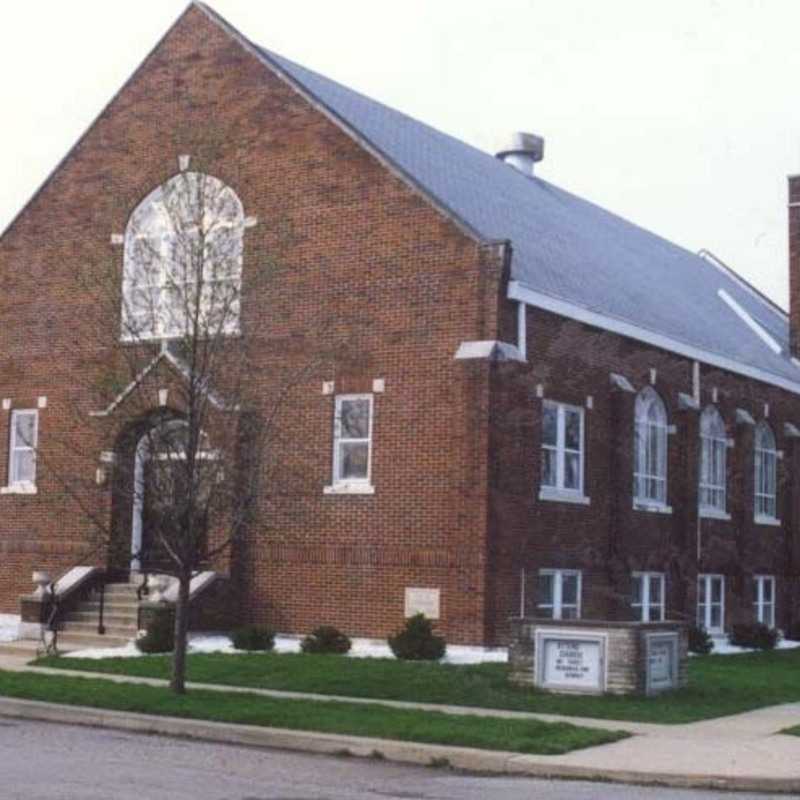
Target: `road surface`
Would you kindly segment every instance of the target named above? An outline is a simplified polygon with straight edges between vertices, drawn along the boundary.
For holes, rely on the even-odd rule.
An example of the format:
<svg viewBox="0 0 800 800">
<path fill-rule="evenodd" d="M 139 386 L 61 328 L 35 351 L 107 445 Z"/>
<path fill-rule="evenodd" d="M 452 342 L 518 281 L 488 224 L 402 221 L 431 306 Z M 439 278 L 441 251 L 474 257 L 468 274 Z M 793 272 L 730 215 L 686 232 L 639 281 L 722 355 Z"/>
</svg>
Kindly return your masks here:
<svg viewBox="0 0 800 800">
<path fill-rule="evenodd" d="M 471 800 L 550 800 L 557 797 L 572 800 L 731 800 L 731 794 L 619 786 L 601 784 L 463 775 L 444 769 L 407 766 L 361 759 L 329 757 L 215 744 L 66 725 L 0 718 L 0 796 L 5 800 L 239 800 Z M 734 800 L 750 800 L 767 796 L 736 794 Z"/>
</svg>

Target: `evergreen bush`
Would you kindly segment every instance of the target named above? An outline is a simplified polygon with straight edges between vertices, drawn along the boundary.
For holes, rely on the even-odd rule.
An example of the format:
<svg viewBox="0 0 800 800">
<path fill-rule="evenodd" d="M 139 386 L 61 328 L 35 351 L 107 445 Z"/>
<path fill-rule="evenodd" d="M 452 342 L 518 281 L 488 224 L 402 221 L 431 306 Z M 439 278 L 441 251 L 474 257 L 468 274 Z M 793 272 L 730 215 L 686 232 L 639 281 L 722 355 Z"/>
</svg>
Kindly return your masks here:
<svg viewBox="0 0 800 800">
<path fill-rule="evenodd" d="M 693 625 L 689 630 L 689 651 L 696 654 L 705 655 L 713 652 L 713 641 L 711 637 L 703 626 Z"/>
<path fill-rule="evenodd" d="M 318 627 L 302 640 L 301 648 L 304 653 L 325 654 L 345 654 L 351 649 L 351 639 L 333 626 L 322 625 Z"/>
<path fill-rule="evenodd" d="M 174 614 L 171 609 L 155 611 L 147 625 L 145 635 L 140 637 L 136 641 L 137 648 L 143 653 L 167 653 L 174 650 Z"/>
<path fill-rule="evenodd" d="M 444 638 L 433 634 L 433 622 L 420 613 L 415 615 L 408 619 L 403 629 L 395 635 L 388 638 L 388 643 L 396 658 L 404 660 L 424 660 L 439 661 L 446 653 L 446 644 Z"/>
<path fill-rule="evenodd" d="M 777 630 L 761 623 L 749 623 L 747 624 L 737 624 L 733 625 L 731 634 L 729 636 L 729 642 L 733 645 L 746 648 L 762 650 L 773 650 L 779 641 L 779 634 Z"/>
<path fill-rule="evenodd" d="M 252 624 L 239 627 L 232 632 L 231 637 L 232 643 L 235 649 L 247 651 L 270 651 L 274 648 L 275 632 L 266 625 Z"/>
</svg>

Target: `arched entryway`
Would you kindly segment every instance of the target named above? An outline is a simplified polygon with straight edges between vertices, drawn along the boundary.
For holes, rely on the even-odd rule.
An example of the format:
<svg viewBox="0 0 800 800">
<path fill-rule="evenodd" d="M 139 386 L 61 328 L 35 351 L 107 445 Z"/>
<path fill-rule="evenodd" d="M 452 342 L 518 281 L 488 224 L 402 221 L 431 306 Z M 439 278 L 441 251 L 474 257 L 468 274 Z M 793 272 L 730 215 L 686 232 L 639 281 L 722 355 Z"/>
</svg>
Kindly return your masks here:
<svg viewBox="0 0 800 800">
<path fill-rule="evenodd" d="M 146 419 L 132 426 L 120 437 L 113 504 L 113 534 L 110 561 L 117 571 L 144 572 L 161 572 L 173 564 L 164 540 L 179 522 L 179 516 L 185 506 L 185 493 L 190 482 L 186 468 L 186 454 L 190 431 L 186 421 L 177 416 Z M 196 458 L 201 461 L 216 458 L 206 435 L 201 433 L 196 449 Z"/>
</svg>

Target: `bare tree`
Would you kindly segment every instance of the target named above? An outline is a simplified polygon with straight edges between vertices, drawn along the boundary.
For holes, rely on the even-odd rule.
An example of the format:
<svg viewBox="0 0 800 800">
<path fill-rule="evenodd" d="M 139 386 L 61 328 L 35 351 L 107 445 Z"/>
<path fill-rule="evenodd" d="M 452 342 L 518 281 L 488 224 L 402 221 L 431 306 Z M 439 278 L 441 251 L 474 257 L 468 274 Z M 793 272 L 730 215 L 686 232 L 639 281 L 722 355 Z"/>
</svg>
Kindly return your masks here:
<svg viewBox="0 0 800 800">
<path fill-rule="evenodd" d="M 295 458 L 288 458 L 282 415 L 295 389 L 331 363 L 343 350 L 322 319 L 303 352 L 286 361 L 267 400 L 259 394 L 256 380 L 258 331 L 245 331 L 242 324 L 243 244 L 249 221 L 234 190 L 203 170 L 203 158 L 193 158 L 192 169 L 185 168 L 153 190 L 138 204 L 119 199 L 131 209 L 124 239 L 124 269 L 118 259 L 86 265 L 76 283 L 82 294 L 93 299 L 85 318 L 75 322 L 75 342 L 92 366 L 82 378 L 94 408 L 88 415 L 83 404 L 75 402 L 75 416 L 36 453 L 37 468 L 61 489 L 52 498 L 54 512 L 78 508 L 87 525 L 87 554 L 108 547 L 110 561 L 135 572 L 167 574 L 177 581 L 172 691 L 184 693 L 191 579 L 241 542 L 256 517 L 264 530 L 282 513 L 297 514 L 308 477 L 298 443 L 293 443 Z M 277 214 L 272 226 L 281 233 L 269 254 L 248 250 L 246 281 L 248 296 L 255 298 L 281 274 L 280 252 L 291 242 L 291 228 L 282 229 Z"/>
</svg>

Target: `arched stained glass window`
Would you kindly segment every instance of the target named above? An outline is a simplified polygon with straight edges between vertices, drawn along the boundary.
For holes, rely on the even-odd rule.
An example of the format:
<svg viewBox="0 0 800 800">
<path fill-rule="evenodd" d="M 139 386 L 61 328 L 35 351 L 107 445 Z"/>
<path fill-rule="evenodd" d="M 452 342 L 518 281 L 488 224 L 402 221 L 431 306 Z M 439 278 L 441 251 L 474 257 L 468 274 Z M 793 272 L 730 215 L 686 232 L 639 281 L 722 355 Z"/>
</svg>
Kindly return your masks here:
<svg viewBox="0 0 800 800">
<path fill-rule="evenodd" d="M 763 421 L 757 425 L 755 432 L 755 516 L 764 518 L 777 519 L 777 454 L 775 436 L 767 423 Z"/>
<path fill-rule="evenodd" d="M 239 329 L 241 280 L 245 219 L 242 205 L 236 193 L 217 178 L 197 172 L 184 172 L 174 177 L 150 193 L 130 216 L 125 235 L 121 338 L 128 341 L 166 339 L 236 333 Z"/>
<path fill-rule="evenodd" d="M 701 509 L 710 509 L 725 512 L 727 476 L 726 462 L 727 452 L 727 435 L 724 421 L 715 406 L 708 406 L 702 413 L 700 421 L 700 441 L 701 447 L 700 458 L 699 503 Z"/>
<path fill-rule="evenodd" d="M 649 504 L 666 505 L 667 491 L 667 416 L 665 407 L 660 397 L 651 387 L 646 387 L 638 394 L 635 405 L 634 455 L 634 497 L 636 501 Z"/>
</svg>

